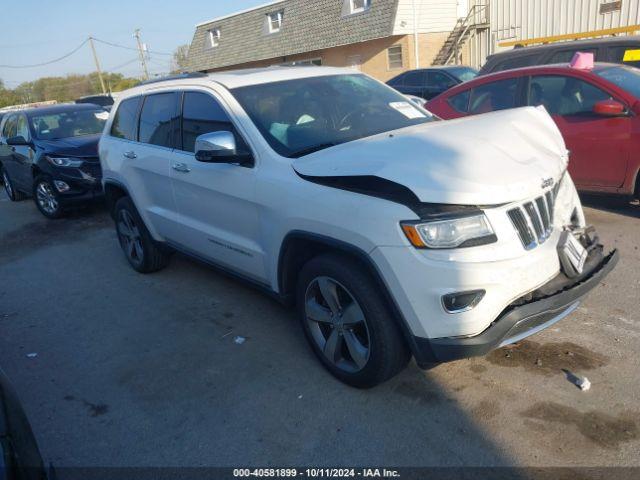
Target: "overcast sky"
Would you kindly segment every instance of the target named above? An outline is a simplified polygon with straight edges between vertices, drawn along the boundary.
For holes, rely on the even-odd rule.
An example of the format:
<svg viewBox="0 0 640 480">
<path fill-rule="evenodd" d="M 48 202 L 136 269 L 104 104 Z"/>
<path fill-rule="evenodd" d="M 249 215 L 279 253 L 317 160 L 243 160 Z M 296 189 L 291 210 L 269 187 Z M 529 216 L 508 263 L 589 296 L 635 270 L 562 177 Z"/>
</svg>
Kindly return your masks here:
<svg viewBox="0 0 640 480">
<path fill-rule="evenodd" d="M 269 2 L 265 0 L 113 0 L 99 2 L 91 0 L 15 0 L 2 2 L 0 37 L 0 65 L 22 65 L 42 63 L 62 56 L 71 51 L 90 35 L 96 38 L 129 47 L 135 48 L 134 30 L 140 27 L 142 39 L 151 51 L 170 53 L 179 45 L 191 42 L 196 23 Z M 0 77 L 10 89 L 21 83 L 44 76 L 59 76 L 71 73 L 88 73 L 95 70 L 90 47 L 85 45 L 68 59 L 44 67 L 15 69 L 0 67 Z M 96 43 L 99 59 L 103 70 L 121 73 L 127 76 L 140 76 L 141 68 L 137 58 L 137 52 Z M 152 53 L 149 65 L 151 73 L 168 72 L 171 56 Z"/>
</svg>

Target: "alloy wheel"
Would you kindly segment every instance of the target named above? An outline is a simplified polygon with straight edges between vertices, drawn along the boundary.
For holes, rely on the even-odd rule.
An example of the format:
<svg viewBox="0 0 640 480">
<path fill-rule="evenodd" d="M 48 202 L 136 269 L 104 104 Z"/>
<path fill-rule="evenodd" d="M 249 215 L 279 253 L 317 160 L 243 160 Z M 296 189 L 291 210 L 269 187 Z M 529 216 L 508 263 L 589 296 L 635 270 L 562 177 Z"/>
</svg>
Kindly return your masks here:
<svg viewBox="0 0 640 480">
<path fill-rule="evenodd" d="M 120 210 L 118 217 L 117 230 L 120 242 L 123 249 L 129 260 L 136 265 L 142 264 L 144 257 L 142 241 L 140 232 L 131 214 L 126 210 Z"/>
<path fill-rule="evenodd" d="M 10 199 L 13 198 L 13 192 L 11 184 L 6 172 L 3 171 L 2 174 L 4 187 L 7 194 Z"/>
<path fill-rule="evenodd" d="M 52 215 L 56 214 L 58 207 L 58 202 L 56 198 L 52 188 L 48 182 L 41 182 L 37 185 L 36 192 L 37 202 L 45 213 Z"/>
<path fill-rule="evenodd" d="M 351 293 L 343 285 L 329 277 L 324 276 L 315 278 L 308 286 L 305 295 L 305 320 L 314 341 L 326 359 L 337 368 L 350 373 L 354 373 L 363 369 L 369 360 L 371 345 L 371 340 L 365 316 L 360 306 Z"/>
</svg>

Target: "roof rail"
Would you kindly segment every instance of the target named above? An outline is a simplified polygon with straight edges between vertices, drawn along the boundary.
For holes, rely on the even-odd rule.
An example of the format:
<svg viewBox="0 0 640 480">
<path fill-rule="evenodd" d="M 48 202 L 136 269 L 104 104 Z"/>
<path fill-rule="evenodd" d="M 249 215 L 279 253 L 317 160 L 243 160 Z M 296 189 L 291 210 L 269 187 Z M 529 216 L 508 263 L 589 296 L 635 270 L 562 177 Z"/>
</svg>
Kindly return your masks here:
<svg viewBox="0 0 640 480">
<path fill-rule="evenodd" d="M 167 81 L 174 80 L 194 78 L 200 78 L 208 76 L 206 73 L 198 72 L 185 72 L 187 73 L 182 73 L 170 75 L 144 81 L 138 85 L 145 85 Z"/>
</svg>

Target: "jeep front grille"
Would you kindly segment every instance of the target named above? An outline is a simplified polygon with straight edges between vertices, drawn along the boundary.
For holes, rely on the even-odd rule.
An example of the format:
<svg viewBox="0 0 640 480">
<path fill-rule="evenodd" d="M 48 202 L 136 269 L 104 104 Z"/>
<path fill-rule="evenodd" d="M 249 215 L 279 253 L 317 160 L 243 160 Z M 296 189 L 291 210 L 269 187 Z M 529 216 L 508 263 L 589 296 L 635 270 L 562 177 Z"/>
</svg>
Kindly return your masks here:
<svg viewBox="0 0 640 480">
<path fill-rule="evenodd" d="M 554 207 L 555 196 L 557 191 L 554 189 L 532 201 L 526 202 L 519 206 L 509 210 L 507 213 L 525 249 L 530 250 L 543 243 L 548 239 L 553 229 Z"/>
</svg>

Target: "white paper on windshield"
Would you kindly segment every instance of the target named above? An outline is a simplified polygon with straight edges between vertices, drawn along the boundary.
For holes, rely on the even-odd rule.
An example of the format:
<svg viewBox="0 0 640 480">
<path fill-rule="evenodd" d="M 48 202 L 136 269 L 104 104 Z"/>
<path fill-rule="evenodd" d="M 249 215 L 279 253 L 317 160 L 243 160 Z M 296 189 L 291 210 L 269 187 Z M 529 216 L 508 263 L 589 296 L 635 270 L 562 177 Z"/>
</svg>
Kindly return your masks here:
<svg viewBox="0 0 640 480">
<path fill-rule="evenodd" d="M 103 120 L 107 120 L 109 117 L 109 112 L 105 111 L 103 112 L 98 112 L 94 113 L 95 117 L 98 119 Z"/>
<path fill-rule="evenodd" d="M 421 118 L 425 118 L 426 115 L 413 106 L 408 102 L 392 102 L 388 105 L 393 108 L 402 114 L 406 117 L 410 119 Z"/>
</svg>

